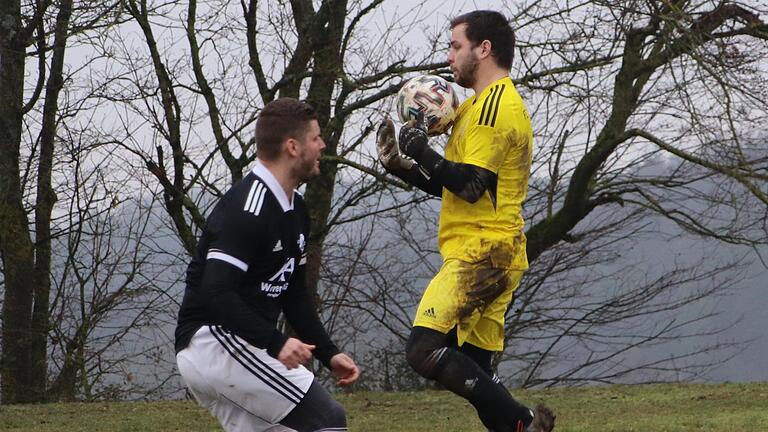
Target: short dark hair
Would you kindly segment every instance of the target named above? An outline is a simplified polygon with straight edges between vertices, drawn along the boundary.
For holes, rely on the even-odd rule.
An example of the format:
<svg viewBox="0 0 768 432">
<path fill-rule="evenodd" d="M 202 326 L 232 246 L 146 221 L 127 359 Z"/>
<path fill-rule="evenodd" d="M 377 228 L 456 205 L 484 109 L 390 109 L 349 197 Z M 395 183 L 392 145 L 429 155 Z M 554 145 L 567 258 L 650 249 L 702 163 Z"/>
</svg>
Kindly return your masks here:
<svg viewBox="0 0 768 432">
<path fill-rule="evenodd" d="M 305 102 L 286 97 L 277 99 L 266 104 L 258 116 L 255 128 L 255 136 L 257 156 L 265 160 L 273 160 L 279 157 L 282 143 L 289 138 L 299 139 L 308 129 L 310 121 L 318 119 L 318 115 L 313 107 Z"/>
<path fill-rule="evenodd" d="M 450 25 L 451 29 L 461 24 L 466 24 L 466 36 L 475 47 L 485 40 L 490 41 L 492 54 L 496 59 L 498 65 L 510 71 L 514 57 L 515 39 L 514 31 L 505 17 L 499 12 L 487 10 L 477 10 L 460 15 L 451 20 Z"/>
</svg>

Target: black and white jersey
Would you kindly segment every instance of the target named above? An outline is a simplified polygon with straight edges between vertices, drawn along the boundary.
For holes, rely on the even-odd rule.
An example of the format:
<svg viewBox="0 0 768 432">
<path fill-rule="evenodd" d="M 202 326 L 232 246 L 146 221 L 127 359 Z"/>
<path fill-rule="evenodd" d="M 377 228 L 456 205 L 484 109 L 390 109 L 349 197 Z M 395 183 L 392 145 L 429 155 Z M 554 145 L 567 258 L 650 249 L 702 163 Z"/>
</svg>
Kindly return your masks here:
<svg viewBox="0 0 768 432">
<path fill-rule="evenodd" d="M 216 205 L 208 217 L 194 256 L 187 270 L 186 287 L 176 330 L 176 351 L 184 350 L 196 331 L 203 325 L 220 325 L 257 347 L 265 349 L 275 358 L 287 339 L 276 327 L 278 316 L 282 311 L 303 342 L 317 345 L 314 355 L 325 364 L 338 351 L 329 339 L 315 312 L 312 299 L 306 292 L 305 269 L 310 223 L 307 209 L 301 196 L 296 190 L 290 199 L 269 170 L 258 162 L 253 170 L 231 188 Z"/>
</svg>

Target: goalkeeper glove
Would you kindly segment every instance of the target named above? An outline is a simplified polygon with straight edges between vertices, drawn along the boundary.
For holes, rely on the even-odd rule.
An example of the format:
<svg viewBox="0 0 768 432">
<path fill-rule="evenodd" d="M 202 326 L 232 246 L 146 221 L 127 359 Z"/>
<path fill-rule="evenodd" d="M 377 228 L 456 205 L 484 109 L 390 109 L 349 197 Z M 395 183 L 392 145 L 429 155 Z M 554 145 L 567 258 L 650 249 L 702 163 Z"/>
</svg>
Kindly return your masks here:
<svg viewBox="0 0 768 432">
<path fill-rule="evenodd" d="M 420 111 L 415 120 L 410 120 L 401 128 L 399 136 L 400 150 L 407 155 L 414 159 L 419 165 L 420 170 L 423 172 L 426 178 L 430 178 L 441 171 L 444 160 L 444 158 L 428 146 L 428 140 L 427 129 L 424 120 L 424 114 Z"/>
<path fill-rule="evenodd" d="M 402 170 L 407 170 L 412 167 L 413 162 L 402 157 L 400 153 L 395 135 L 395 130 L 393 122 L 389 117 L 385 117 L 379 126 L 377 132 L 377 150 L 379 160 L 388 172 L 396 172 Z"/>
<path fill-rule="evenodd" d="M 423 112 L 419 111 L 415 120 L 409 120 L 406 124 L 402 126 L 399 135 L 399 146 L 401 151 L 419 163 L 424 152 L 428 147 L 428 140 L 427 129 L 424 122 L 424 116 Z"/>
</svg>

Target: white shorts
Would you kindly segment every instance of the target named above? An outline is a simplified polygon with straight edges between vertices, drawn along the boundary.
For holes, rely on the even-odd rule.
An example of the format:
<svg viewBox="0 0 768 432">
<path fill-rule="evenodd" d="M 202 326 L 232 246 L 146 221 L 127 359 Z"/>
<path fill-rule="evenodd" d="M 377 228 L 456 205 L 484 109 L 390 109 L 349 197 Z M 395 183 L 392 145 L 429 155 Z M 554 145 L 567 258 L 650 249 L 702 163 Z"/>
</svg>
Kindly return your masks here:
<svg viewBox="0 0 768 432">
<path fill-rule="evenodd" d="M 257 348 L 219 326 L 203 326 L 195 333 L 188 347 L 178 353 L 176 357 L 178 368 L 181 375 L 194 397 L 216 417 L 227 432 L 264 431 L 276 432 L 293 430 L 277 425 L 303 398 L 313 381 L 314 375 L 303 366 L 290 370 L 263 349 Z"/>
</svg>

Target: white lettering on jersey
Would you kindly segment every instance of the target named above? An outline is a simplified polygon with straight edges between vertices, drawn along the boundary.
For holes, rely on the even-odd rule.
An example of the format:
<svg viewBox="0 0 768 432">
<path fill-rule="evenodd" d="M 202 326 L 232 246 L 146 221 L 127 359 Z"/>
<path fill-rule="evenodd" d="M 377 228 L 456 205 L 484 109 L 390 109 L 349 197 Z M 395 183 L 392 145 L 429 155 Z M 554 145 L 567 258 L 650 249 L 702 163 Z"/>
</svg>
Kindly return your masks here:
<svg viewBox="0 0 768 432">
<path fill-rule="evenodd" d="M 298 245 L 301 252 L 303 253 L 305 248 L 306 244 L 305 238 L 303 233 L 300 233 L 298 241 Z"/>
<path fill-rule="evenodd" d="M 278 284 L 273 284 L 269 282 L 261 282 L 261 291 L 266 294 L 267 297 L 279 297 L 282 292 L 287 290 L 288 283 Z"/>
<path fill-rule="evenodd" d="M 277 297 L 288 288 L 288 283 L 295 269 L 295 259 L 292 257 L 287 259 L 281 269 L 272 276 L 268 282 L 261 282 L 261 291 L 269 297 Z"/>
<path fill-rule="evenodd" d="M 273 249 L 273 252 L 275 252 L 283 250 L 281 242 L 281 240 L 278 240 Z"/>
</svg>

